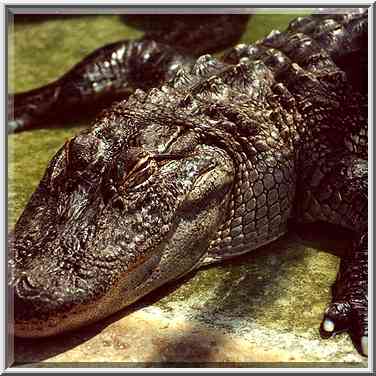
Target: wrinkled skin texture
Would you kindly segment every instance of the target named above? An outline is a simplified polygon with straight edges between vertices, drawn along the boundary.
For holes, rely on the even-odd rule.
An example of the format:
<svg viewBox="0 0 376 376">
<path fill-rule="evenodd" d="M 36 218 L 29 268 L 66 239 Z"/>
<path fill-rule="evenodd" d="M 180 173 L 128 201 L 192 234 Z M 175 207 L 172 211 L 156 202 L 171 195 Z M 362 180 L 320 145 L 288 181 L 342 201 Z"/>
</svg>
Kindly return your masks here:
<svg viewBox="0 0 376 376">
<path fill-rule="evenodd" d="M 286 232 L 287 218 L 308 222 L 320 220 L 342 225 L 353 233 L 353 245 L 342 259 L 330 306 L 326 309 L 320 331 L 323 338 L 348 330 L 358 351 L 364 355 L 368 353 L 367 240 L 367 89 L 366 72 L 367 14 L 309 16 L 293 21 L 285 32 L 275 32 L 253 45 L 239 45 L 229 50 L 218 60 L 208 54 L 195 59 L 203 50 L 186 52 L 190 44 L 207 37 L 207 29 L 199 30 L 180 49 L 172 47 L 173 34 L 158 33 L 138 41 L 113 44 L 95 52 L 62 78 L 49 86 L 15 96 L 14 119 L 10 121 L 10 130 L 18 131 L 31 128 L 57 108 L 73 106 L 110 95 L 116 97 L 137 88 L 129 98 L 113 105 L 99 116 L 90 128 L 67 142 L 51 161 L 42 180 L 17 223 L 9 242 L 9 283 L 14 292 L 15 310 L 15 334 L 24 337 L 46 336 L 73 329 L 116 312 L 161 285 L 202 265 L 227 259 L 269 243 Z M 222 19 L 224 39 L 234 40 L 228 19 Z M 50 98 L 43 106 L 36 106 L 34 98 Z M 181 37 L 185 32 L 175 25 L 176 35 Z M 163 43 L 153 41 L 159 35 Z"/>
</svg>

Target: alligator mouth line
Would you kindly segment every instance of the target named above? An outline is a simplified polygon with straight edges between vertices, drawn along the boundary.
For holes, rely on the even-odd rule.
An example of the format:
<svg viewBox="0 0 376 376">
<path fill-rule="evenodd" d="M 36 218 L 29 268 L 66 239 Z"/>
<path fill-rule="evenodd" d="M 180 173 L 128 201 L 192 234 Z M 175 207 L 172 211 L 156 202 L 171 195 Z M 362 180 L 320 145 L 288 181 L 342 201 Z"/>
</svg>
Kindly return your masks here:
<svg viewBox="0 0 376 376">
<path fill-rule="evenodd" d="M 84 304 L 73 307 L 71 310 L 48 316 L 47 320 L 35 318 L 28 320 L 15 320 L 11 326 L 11 331 L 16 337 L 31 338 L 54 336 L 66 331 L 74 330 L 115 313 L 147 294 L 148 290 L 141 296 L 138 294 L 132 294 L 132 290 L 142 289 L 142 285 L 148 282 L 150 277 L 158 265 L 160 259 L 160 255 L 152 255 L 136 266 L 130 271 L 128 270 L 124 276 L 118 279 L 118 283 L 113 286 L 109 291 L 97 300 L 88 304 Z M 129 298 L 126 297 L 129 293 Z"/>
</svg>

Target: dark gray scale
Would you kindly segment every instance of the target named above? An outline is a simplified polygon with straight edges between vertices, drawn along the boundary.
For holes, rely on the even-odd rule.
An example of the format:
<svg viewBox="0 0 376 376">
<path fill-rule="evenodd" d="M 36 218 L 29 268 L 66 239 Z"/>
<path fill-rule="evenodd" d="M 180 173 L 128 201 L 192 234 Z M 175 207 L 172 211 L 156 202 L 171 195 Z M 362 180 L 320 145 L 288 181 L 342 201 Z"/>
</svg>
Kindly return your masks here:
<svg viewBox="0 0 376 376">
<path fill-rule="evenodd" d="M 291 73 L 293 73 L 292 62 L 284 53 L 278 50 L 264 46 L 260 44 L 256 44 L 254 45 L 239 45 L 228 51 L 224 58 L 228 63 L 236 63 L 240 61 L 247 63 L 254 61 L 261 60 L 273 73 L 274 78 L 277 82 L 271 87 L 274 94 L 275 100 L 279 102 L 285 110 L 291 112 L 291 115 L 284 117 L 284 121 L 281 122 L 281 117 L 282 112 L 277 111 L 273 112 L 273 116 L 275 116 L 274 123 L 278 125 L 281 137 L 285 138 L 289 136 L 298 123 L 297 121 L 293 121 L 296 113 L 295 99 L 281 81 L 280 77 L 290 77 Z M 273 32 L 273 34 L 278 33 L 280 32 Z"/>
<path fill-rule="evenodd" d="M 186 60 L 167 46 L 159 44 L 153 41 L 126 41 L 111 44 L 95 51 L 74 67 L 59 80 L 62 87 L 62 96 L 61 100 L 79 102 L 90 100 L 97 98 L 103 98 L 108 95 L 117 98 L 131 93 L 135 87 L 141 88 L 145 88 L 144 84 L 148 83 L 151 79 L 156 86 L 161 82 L 172 76 L 178 68 L 177 62 L 182 63 Z"/>
<path fill-rule="evenodd" d="M 186 67 L 180 69 L 172 80 L 167 84 L 177 92 L 180 99 L 178 108 L 189 110 L 190 114 L 194 116 L 198 113 L 202 112 L 201 107 L 208 101 L 218 100 L 220 97 L 225 95 L 219 72 L 226 68 L 226 64 L 216 59 L 210 55 L 203 55 L 197 59 L 190 69 Z"/>
<path fill-rule="evenodd" d="M 317 25 L 317 21 L 313 15 L 309 16 L 303 17 L 298 17 L 292 21 L 290 23 L 287 29 L 288 30 L 294 32 L 299 32 L 307 34 L 311 32 L 315 29 Z"/>
<path fill-rule="evenodd" d="M 304 32 L 310 35 L 319 43 L 321 47 L 327 51 L 336 62 L 342 56 L 344 56 L 356 51 L 360 51 L 363 47 L 364 37 L 363 29 L 367 27 L 367 17 L 363 14 L 353 14 L 351 15 L 345 15 L 329 16 L 328 18 L 316 23 L 316 27 L 308 32 Z"/>
<path fill-rule="evenodd" d="M 275 116 L 274 122 L 278 127 L 280 136 L 285 139 L 293 139 L 295 144 L 297 144 L 300 136 L 304 134 L 306 130 L 301 120 L 301 116 L 297 110 L 297 102 L 303 109 L 312 107 L 312 103 L 305 98 L 307 92 L 306 88 L 307 84 L 315 78 L 308 76 L 307 72 L 291 59 L 283 52 L 275 48 L 268 47 L 260 43 L 253 45 L 240 45 L 236 47 L 226 55 L 226 59 L 234 61 L 238 60 L 250 62 L 255 61 L 262 61 L 273 73 L 274 78 L 276 82 L 271 86 L 273 93 L 273 97 L 282 107 L 284 111 L 277 111 L 272 114 Z M 269 44 L 280 47 L 283 43 L 287 43 L 292 36 L 278 31 L 273 31 L 267 39 Z M 313 81 L 313 85 L 318 85 Z M 299 133 L 296 131 L 299 127 Z"/>
<path fill-rule="evenodd" d="M 344 28 L 340 40 L 345 39 L 345 34 L 352 30 L 352 35 L 349 43 L 358 59 L 360 55 L 358 50 L 359 44 L 357 40 L 367 34 L 362 32 L 367 23 L 367 17 L 363 15 L 335 17 L 345 25 L 338 23 L 329 16 L 324 17 L 324 22 L 318 22 L 318 18 L 314 16 L 297 19 L 290 25 L 289 31 L 283 32 L 274 31 L 262 41 L 250 46 L 241 45 L 235 48 L 225 56 L 226 61 L 235 62 L 245 58 L 249 60 L 261 59 L 274 72 L 276 80 L 283 83 L 286 87 L 295 97 L 300 107 L 300 111 L 309 119 L 313 119 L 315 123 L 322 124 L 321 120 L 328 116 L 321 104 L 314 106 L 314 101 L 307 97 L 307 93 L 323 90 L 323 86 L 309 72 L 316 73 L 318 77 L 327 76 L 326 80 L 331 90 L 324 94 L 330 104 L 329 97 L 335 92 L 334 97 L 341 96 L 344 89 L 341 85 L 345 85 L 346 76 L 335 66 L 331 58 L 335 51 L 340 51 L 339 45 L 333 45 L 332 50 L 327 51 L 325 45 L 321 45 L 319 40 L 315 39 L 316 34 L 330 35 L 330 27 L 333 32 L 339 27 Z M 349 148 L 364 153 L 365 138 L 353 135 L 345 140 Z M 366 116 L 364 108 L 363 114 L 359 116 L 359 122 L 351 121 L 352 125 L 361 124 L 354 133 L 366 129 L 365 120 Z M 357 86 L 363 83 L 362 79 L 354 78 Z M 315 107 L 314 114 L 311 114 L 313 106 Z M 366 68 L 360 74 L 366 74 Z M 348 123 L 344 118 L 342 124 Z M 355 73 L 350 77 L 358 77 Z M 354 62 L 353 66 L 360 66 Z M 301 34 L 307 32 L 309 35 Z M 345 60 L 350 56 L 346 55 Z"/>
<path fill-rule="evenodd" d="M 224 60 L 232 64 L 236 64 L 240 61 L 247 63 L 253 61 L 260 60 L 264 62 L 273 73 L 276 80 L 278 76 L 290 68 L 291 62 L 284 54 L 277 50 L 272 48 L 269 48 L 260 44 L 253 44 L 249 45 L 239 45 L 235 47 L 224 56 Z M 279 33 L 277 30 L 275 33 Z"/>
<path fill-rule="evenodd" d="M 332 70 L 337 68 L 326 51 L 310 37 L 302 33 L 292 33 L 294 34 L 276 32 L 263 40 L 262 44 L 267 47 L 277 49 L 284 53 L 290 60 L 300 65 L 304 69 L 308 71 Z"/>
<path fill-rule="evenodd" d="M 322 98 L 329 98 L 321 103 L 327 108 L 322 112 L 317 111 L 317 106 L 312 103 L 300 108 L 305 121 L 310 127 L 301 159 L 303 164 L 301 176 L 302 187 L 299 191 L 301 198 L 296 202 L 302 202 L 302 216 L 307 220 L 320 219 L 350 227 L 347 212 L 352 205 L 345 205 L 343 201 L 345 188 L 331 184 L 324 177 L 336 173 L 329 167 L 336 162 L 344 177 L 347 173 L 343 169 L 343 157 L 350 152 L 354 154 L 348 163 L 350 165 L 356 161 L 356 165 L 362 165 L 361 158 L 366 158 L 367 154 L 367 118 L 365 100 L 357 91 L 363 83 L 358 71 L 354 71 L 354 66 L 358 70 L 362 68 L 359 60 L 366 51 L 367 28 L 367 14 L 358 14 L 314 16 L 304 19 L 298 19 L 290 24 L 289 30 L 301 32 L 310 36 L 334 61 L 340 68 L 345 70 L 346 74 L 335 74 L 331 77 L 327 76 L 324 85 L 318 85 L 316 89 Z M 321 131 L 315 134 L 310 133 L 310 129 L 317 127 L 319 123 Z M 339 201 L 343 202 L 341 212 L 338 205 Z M 360 74 L 366 74 L 366 67 Z M 356 87 L 348 86 L 348 81 Z"/>
<path fill-rule="evenodd" d="M 211 76 L 216 74 L 222 69 L 224 69 L 226 65 L 214 58 L 210 55 L 203 55 L 196 60 L 189 71 L 185 68 L 180 69 L 170 83 L 173 87 L 182 91 L 185 90 L 192 90 L 192 88 Z"/>
<path fill-rule="evenodd" d="M 294 164 L 287 161 L 292 159 L 292 144 L 280 136 L 280 124 L 272 122 L 266 114 L 271 115 L 272 106 L 268 112 L 268 102 L 264 99 L 272 94 L 270 87 L 274 84 L 272 72 L 261 62 L 256 61 L 251 63 L 242 63 L 230 67 L 219 74 L 224 86 L 228 85 L 228 93 L 227 101 L 223 101 L 221 109 L 222 114 L 227 114 L 230 121 L 237 117 L 243 120 L 234 126 L 233 133 L 235 139 L 232 144 L 234 147 L 230 152 L 228 139 L 226 150 L 232 157 L 236 164 L 236 170 L 232 198 L 229 205 L 229 217 L 222 227 L 218 234 L 218 238 L 213 241 L 204 262 L 211 262 L 246 252 L 259 247 L 273 240 L 283 234 L 286 230 L 286 223 L 291 211 L 295 183 Z M 243 98 L 243 104 L 239 99 L 236 103 L 236 108 L 232 106 L 232 98 Z M 247 118 L 254 120 L 247 128 Z M 249 131 L 253 131 L 253 136 L 244 137 Z M 240 114 L 242 108 L 244 112 Z"/>
<path fill-rule="evenodd" d="M 307 93 L 316 91 L 321 94 L 323 86 L 307 70 L 326 75 L 334 73 L 342 77 L 327 52 L 320 47 L 312 38 L 303 34 L 289 33 L 281 33 L 277 31 L 267 37 L 261 44 L 248 46 L 240 45 L 225 56 L 225 61 L 230 62 L 238 61 L 249 62 L 260 59 L 274 71 L 276 79 L 283 82 L 277 88 L 279 92 L 283 92 L 294 104 L 294 98 L 291 98 L 291 92 L 297 100 L 300 108 L 304 109 L 303 113 L 307 118 L 311 116 L 316 122 L 325 117 L 325 109 L 316 106 L 307 99 Z M 267 207 L 270 211 L 270 216 L 275 217 L 273 224 L 278 226 L 282 220 L 280 215 L 281 207 L 287 213 L 292 204 L 295 181 L 295 176 L 290 178 L 289 173 L 293 171 L 294 166 L 278 166 L 278 176 L 281 171 L 284 180 L 280 180 L 277 191 L 271 183 L 273 174 L 263 176 L 263 139 L 255 142 L 258 147 L 259 163 L 254 166 L 261 178 L 254 181 L 252 185 L 253 194 L 248 202 L 252 212 L 245 214 L 247 229 L 251 231 L 248 240 L 255 243 L 268 237 L 268 229 L 270 218 L 266 219 Z M 214 253 L 225 255 L 230 255 L 234 253 L 243 251 L 247 248 L 241 220 L 237 213 L 243 213 L 245 209 L 241 197 L 236 196 L 237 192 L 235 187 L 235 200 L 231 212 L 234 220 L 225 224 L 224 230 L 220 236 L 223 240 L 218 240 L 213 243 Z M 265 206 L 267 196 L 265 192 L 269 183 L 271 190 L 269 199 L 271 203 L 278 197 L 278 201 L 269 206 Z M 291 155 L 286 161 L 293 160 Z M 310 116 L 310 109 L 315 112 Z M 287 85 L 288 91 L 283 85 Z M 312 137 L 310 131 L 308 137 Z M 243 177 L 239 177 L 241 182 Z"/>
<path fill-rule="evenodd" d="M 274 31 L 264 40 L 255 45 L 246 46 L 241 46 L 230 53 L 226 58 L 232 60 L 241 59 L 251 61 L 260 60 L 264 62 L 269 69 L 273 72 L 275 79 L 278 83 L 275 87 L 275 92 L 284 109 L 291 109 L 293 114 L 295 110 L 295 101 L 299 102 L 304 101 L 304 107 L 313 106 L 306 97 L 309 87 L 318 86 L 314 76 L 310 75 L 307 69 L 312 69 L 313 72 L 336 72 L 338 70 L 329 57 L 312 39 L 301 34 L 292 34 L 284 32 Z M 299 122 L 291 122 L 291 126 L 296 126 Z"/>
<path fill-rule="evenodd" d="M 193 66 L 191 70 L 191 75 L 195 76 L 199 79 L 203 79 L 208 78 L 226 67 L 226 65 L 211 56 L 211 55 L 207 54 L 198 58 Z"/>
<path fill-rule="evenodd" d="M 250 15 L 244 14 L 163 14 L 156 15 L 150 15 L 147 23 L 150 28 L 144 37 L 151 40 L 156 40 L 175 47 L 181 52 L 192 55 L 199 56 L 206 53 L 214 53 L 235 44 L 244 31 Z M 126 18 L 135 17 L 140 17 L 140 15 L 127 15 Z"/>
<path fill-rule="evenodd" d="M 278 75 L 278 79 L 288 86 L 292 93 L 302 93 L 301 86 L 302 81 L 315 80 L 309 73 L 315 74 L 319 76 L 324 75 L 329 75 L 340 71 L 333 62 L 327 52 L 316 43 L 313 39 L 306 35 L 301 33 L 286 33 L 274 32 L 262 41 L 263 46 L 279 50 L 294 64 L 287 64 L 288 68 L 283 73 Z"/>
<path fill-rule="evenodd" d="M 293 197 L 296 181 L 293 164 L 288 162 L 292 155 L 276 155 L 271 150 L 261 153 L 257 159 L 249 160 L 242 160 L 236 174 L 232 200 L 229 207 L 230 219 L 222 226 L 217 239 L 211 245 L 206 262 L 234 256 L 254 249 L 275 239 L 285 233 L 287 220 L 291 213 Z M 265 167 L 263 163 L 265 159 L 273 160 L 274 167 Z M 281 142 L 274 147 L 281 148 L 283 144 Z"/>
<path fill-rule="evenodd" d="M 319 46 L 313 39 L 306 35 L 299 33 L 295 34 L 287 33 L 274 33 L 273 35 L 265 39 L 262 43 L 270 47 L 278 49 L 287 57 L 288 61 L 294 61 L 284 71 L 277 76 L 277 80 L 283 83 L 292 95 L 294 96 L 299 113 L 303 116 L 303 122 L 300 122 L 299 133 L 307 135 L 310 142 L 315 142 L 315 134 L 319 136 L 324 133 L 322 129 L 332 127 L 336 124 L 338 128 L 345 127 L 345 120 L 346 116 L 335 121 L 331 120 L 331 117 L 338 117 L 338 111 L 342 99 L 345 95 L 344 91 L 347 90 L 346 76 L 333 62 L 331 58 L 326 51 Z M 338 139 L 338 135 L 328 135 L 329 138 L 334 137 Z"/>
<path fill-rule="evenodd" d="M 356 153 L 360 156 L 366 155 L 367 142 L 365 136 L 367 132 L 366 107 L 358 104 L 366 103 L 361 93 L 357 93 L 357 89 L 363 90 L 366 83 L 358 74 L 366 75 L 366 68 L 360 72 L 343 72 L 333 64 L 332 57 L 338 65 L 338 55 L 342 55 L 349 66 L 359 67 L 359 61 L 350 62 L 352 53 L 358 58 L 363 54 L 359 50 L 361 46 L 360 40 L 366 34 L 361 30 L 367 25 L 367 18 L 363 15 L 337 15 L 334 19 L 330 16 L 324 17 L 323 22 L 317 22 L 317 17 L 313 16 L 311 18 L 315 23 L 305 21 L 300 27 L 298 22 L 292 25 L 291 29 L 307 32 L 309 36 L 302 34 L 291 34 L 288 44 L 278 46 L 293 60 L 298 62 L 306 70 L 315 74 L 319 82 L 308 75 L 297 76 L 297 91 L 290 83 L 288 87 L 294 93 L 299 93 L 298 101 L 300 105 L 300 111 L 309 123 L 313 122 L 309 129 L 316 128 L 322 130 L 317 136 L 322 144 L 331 143 L 335 140 L 337 144 L 345 144 L 349 151 Z M 321 56 L 321 63 L 317 66 L 317 60 L 310 57 L 310 48 L 312 48 L 313 56 Z M 267 38 L 266 42 L 272 45 L 280 44 L 280 40 Z M 335 128 L 341 133 L 331 134 L 325 128 Z M 315 143 L 315 137 L 309 134 L 310 144 Z M 321 103 L 317 103 L 315 97 L 322 96 Z M 348 81 L 354 86 L 352 90 L 348 85 Z M 305 61 L 311 61 L 314 63 L 307 65 Z M 351 38 L 344 37 L 351 32 Z M 325 40 L 321 39 L 320 35 L 325 36 Z M 347 105 L 340 105 L 345 101 Z M 363 84 L 363 89 L 358 86 Z M 304 90 L 299 90 L 300 86 Z"/>
<path fill-rule="evenodd" d="M 125 52 L 128 46 L 123 42 L 116 42 L 92 53 L 68 72 L 61 78 L 63 89 L 62 95 L 67 97 L 67 100 L 75 101 L 77 102 L 90 95 L 99 96 L 104 91 L 111 89 L 112 85 L 120 87 L 123 82 L 124 86 L 124 78 L 127 74 L 127 67 L 122 64 L 125 59 Z"/>
<path fill-rule="evenodd" d="M 330 55 L 333 60 L 346 74 L 353 87 L 366 95 L 367 89 L 367 34 L 368 22 L 367 13 L 351 14 L 342 14 L 322 16 L 312 16 L 305 19 L 298 19 L 290 23 L 289 30 L 306 34 L 312 38 Z M 322 18 L 322 22 L 317 21 Z"/>
</svg>

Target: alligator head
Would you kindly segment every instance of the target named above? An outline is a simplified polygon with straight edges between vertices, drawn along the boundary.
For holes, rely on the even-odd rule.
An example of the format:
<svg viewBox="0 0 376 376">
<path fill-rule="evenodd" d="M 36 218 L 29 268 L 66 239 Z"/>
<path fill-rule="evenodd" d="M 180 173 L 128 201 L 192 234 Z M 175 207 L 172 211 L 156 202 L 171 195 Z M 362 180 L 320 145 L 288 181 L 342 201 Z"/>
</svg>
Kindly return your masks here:
<svg viewBox="0 0 376 376">
<path fill-rule="evenodd" d="M 24 337 L 48 336 L 73 329 L 114 313 L 161 285 L 190 271 L 204 258 L 210 242 L 215 236 L 220 223 L 224 220 L 232 185 L 234 165 L 226 153 L 216 146 L 198 142 L 195 131 L 148 120 L 148 115 L 124 115 L 121 103 L 116 111 L 105 113 L 90 130 L 84 131 L 66 143 L 51 160 L 45 174 L 18 221 L 9 241 L 9 283 L 14 299 L 14 335 Z"/>
</svg>

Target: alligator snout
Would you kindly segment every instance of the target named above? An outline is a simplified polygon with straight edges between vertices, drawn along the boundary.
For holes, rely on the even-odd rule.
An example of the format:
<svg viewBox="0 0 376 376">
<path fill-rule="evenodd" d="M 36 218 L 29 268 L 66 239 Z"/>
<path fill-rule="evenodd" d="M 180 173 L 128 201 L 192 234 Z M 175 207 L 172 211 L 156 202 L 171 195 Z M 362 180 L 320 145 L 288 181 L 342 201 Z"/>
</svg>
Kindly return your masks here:
<svg viewBox="0 0 376 376">
<path fill-rule="evenodd" d="M 63 285 L 59 288 L 51 289 L 51 284 L 44 287 L 30 278 L 30 276 L 23 274 L 15 282 L 11 288 L 11 296 L 13 297 L 14 309 L 14 335 L 21 337 L 36 337 L 56 334 L 60 331 L 57 323 L 62 323 L 62 318 L 65 312 L 69 312 L 77 303 L 76 298 L 70 293 L 63 290 Z M 53 279 L 50 279 L 54 285 Z"/>
<path fill-rule="evenodd" d="M 41 319 L 44 317 L 47 312 L 48 299 L 46 294 L 43 300 L 43 289 L 32 286 L 27 276 L 24 275 L 18 280 L 13 289 L 14 305 L 14 318 L 16 322 L 26 321 L 38 318 Z"/>
</svg>

